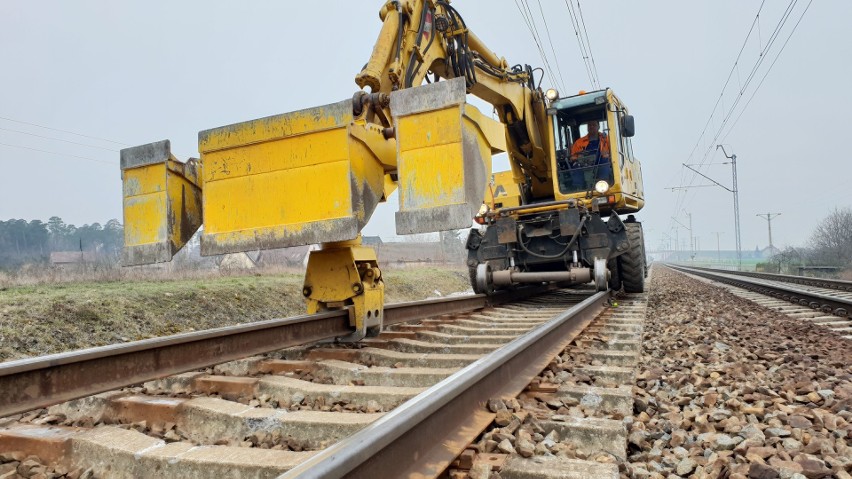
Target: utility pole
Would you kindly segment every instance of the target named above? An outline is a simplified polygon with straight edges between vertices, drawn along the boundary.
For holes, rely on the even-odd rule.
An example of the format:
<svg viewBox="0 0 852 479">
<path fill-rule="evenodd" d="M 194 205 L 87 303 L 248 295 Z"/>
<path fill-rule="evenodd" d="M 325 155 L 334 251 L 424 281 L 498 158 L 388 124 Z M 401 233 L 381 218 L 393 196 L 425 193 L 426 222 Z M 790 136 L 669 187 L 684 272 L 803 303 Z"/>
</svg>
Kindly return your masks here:
<svg viewBox="0 0 852 479">
<path fill-rule="evenodd" d="M 671 260 L 673 256 L 673 249 L 672 244 L 673 238 L 669 235 L 664 232 L 662 234 L 664 238 L 667 242 L 666 243 L 668 251 L 666 258 L 667 262 Z"/>
<path fill-rule="evenodd" d="M 691 166 L 684 163 L 682 165 L 695 173 L 710 181 L 714 184 L 724 189 L 733 194 L 735 229 L 735 234 L 737 257 L 737 269 L 741 271 L 742 265 L 742 249 L 741 244 L 740 221 L 737 177 L 736 162 L 736 154 L 728 156 L 722 145 L 717 145 L 717 149 L 721 148 L 727 158 L 731 159 L 733 179 L 733 187 L 730 188 L 707 176 Z M 700 186 L 713 186 L 711 185 L 697 185 Z"/>
<path fill-rule="evenodd" d="M 737 255 L 738 269 L 742 268 L 742 252 L 741 241 L 740 218 L 739 210 L 738 187 L 736 163 L 736 154 L 728 155 L 723 145 L 717 145 L 717 149 L 721 149 L 727 158 L 731 160 L 732 168 L 732 177 L 733 179 L 732 188 L 727 187 L 688 165 L 684 164 L 683 165 L 696 173 L 733 194 L 734 204 L 735 230 L 735 235 Z"/>
<path fill-rule="evenodd" d="M 688 230 L 690 235 L 689 241 L 690 247 L 690 256 L 693 261 L 695 256 L 693 239 L 691 223 L 691 214 L 687 213 L 690 218 L 690 226 L 687 226 L 680 222 L 677 218 L 673 216 L 672 220 L 682 227 Z"/>
<path fill-rule="evenodd" d="M 720 235 L 724 233 L 722 232 L 713 232 L 716 234 L 717 238 L 717 262 L 721 264 L 720 242 Z"/>
<path fill-rule="evenodd" d="M 676 258 L 676 262 L 680 262 L 680 252 L 679 233 L 679 229 L 675 228 L 675 240 Z"/>
<path fill-rule="evenodd" d="M 772 233 L 771 224 L 772 218 L 779 216 L 782 213 L 767 213 L 765 214 L 758 214 L 755 216 L 761 217 L 767 220 L 768 225 L 768 229 L 769 247 L 771 253 L 774 249 L 772 237 Z"/>
<path fill-rule="evenodd" d="M 682 211 L 689 216 L 689 227 L 680 222 L 676 217 L 672 217 L 672 220 L 689 231 L 690 258 L 694 263 L 695 253 L 695 238 L 693 234 L 692 223 L 692 215 L 684 210 Z"/>
<path fill-rule="evenodd" d="M 695 239 L 693 234 L 692 223 L 692 214 L 684 210 L 684 213 L 686 213 L 689 219 L 689 225 L 690 241 L 691 255 L 691 259 L 693 263 L 696 255 Z"/>
</svg>

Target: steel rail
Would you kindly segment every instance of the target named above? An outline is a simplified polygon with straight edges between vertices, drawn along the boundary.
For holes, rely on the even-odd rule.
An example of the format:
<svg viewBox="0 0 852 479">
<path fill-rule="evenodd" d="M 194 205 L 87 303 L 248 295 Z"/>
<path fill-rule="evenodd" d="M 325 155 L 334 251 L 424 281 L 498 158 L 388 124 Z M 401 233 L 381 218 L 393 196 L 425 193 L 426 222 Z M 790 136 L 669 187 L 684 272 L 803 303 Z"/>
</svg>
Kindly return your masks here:
<svg viewBox="0 0 852 479">
<path fill-rule="evenodd" d="M 837 280 L 833 279 L 807 277 L 792 275 L 787 275 L 772 273 L 720 270 L 722 269 L 690 266 L 691 268 L 728 274 L 752 277 L 756 278 L 800 284 L 802 285 L 843 291 L 852 292 L 852 281 Z"/>
<path fill-rule="evenodd" d="M 330 312 L 262 321 L 61 353 L 0 363 L 0 418 L 59 403 L 249 356 L 318 341 L 334 339 L 351 332 L 347 309 Z M 471 295 L 386 305 L 384 324 L 389 325 L 436 316 L 463 312 L 533 296 L 555 288 L 551 285 L 515 289 L 490 296 Z"/>
<path fill-rule="evenodd" d="M 403 404 L 360 431 L 322 451 L 282 475 L 278 479 L 317 478 L 436 477 L 492 422 L 494 416 L 485 408 L 488 399 L 515 397 L 603 310 L 609 296 L 609 292 L 599 292 L 497 350 L 476 361 Z"/>
<path fill-rule="evenodd" d="M 848 317 L 852 311 L 852 298 L 845 299 L 840 297 L 830 296 L 816 292 L 798 289 L 792 286 L 785 286 L 777 283 L 771 284 L 757 278 L 749 278 L 720 271 L 709 271 L 705 269 L 697 269 L 680 265 L 666 264 L 670 268 L 710 279 L 788 301 L 842 317 Z"/>
</svg>

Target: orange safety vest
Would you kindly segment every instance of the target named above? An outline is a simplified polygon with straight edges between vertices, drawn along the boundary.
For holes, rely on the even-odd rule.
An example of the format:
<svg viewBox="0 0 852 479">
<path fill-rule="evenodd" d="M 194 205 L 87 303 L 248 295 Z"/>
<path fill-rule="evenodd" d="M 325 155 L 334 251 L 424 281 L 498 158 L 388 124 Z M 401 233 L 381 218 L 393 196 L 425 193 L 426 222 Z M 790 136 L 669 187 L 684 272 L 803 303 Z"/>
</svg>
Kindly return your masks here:
<svg viewBox="0 0 852 479">
<path fill-rule="evenodd" d="M 572 146 L 571 151 L 571 155 L 574 155 L 583 151 L 588 147 L 590 141 L 588 135 L 586 135 L 578 139 Z M 607 135 L 603 133 L 599 133 L 599 147 L 601 152 L 606 151 L 608 152 L 610 147 Z"/>
</svg>

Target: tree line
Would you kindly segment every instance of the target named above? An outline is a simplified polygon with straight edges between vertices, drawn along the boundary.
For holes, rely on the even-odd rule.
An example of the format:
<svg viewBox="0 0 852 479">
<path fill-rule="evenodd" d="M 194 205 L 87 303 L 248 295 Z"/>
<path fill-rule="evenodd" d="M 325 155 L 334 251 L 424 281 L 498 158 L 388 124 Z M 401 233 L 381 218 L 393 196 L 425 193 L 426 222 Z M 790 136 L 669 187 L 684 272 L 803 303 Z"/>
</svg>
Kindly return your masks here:
<svg viewBox="0 0 852 479">
<path fill-rule="evenodd" d="M 40 220 L 11 219 L 7 221 L 0 221 L 0 269 L 15 269 L 26 264 L 49 263 L 50 252 L 69 251 L 78 251 L 93 252 L 106 259 L 115 260 L 119 257 L 123 244 L 123 226 L 117 219 L 111 219 L 103 225 L 99 223 L 88 224 L 78 227 L 72 224 L 66 224 L 61 218 L 53 216 L 46 223 Z"/>
<path fill-rule="evenodd" d="M 828 266 L 841 268 L 852 268 L 852 207 L 836 208 L 836 209 L 818 223 L 809 240 L 807 245 L 803 247 L 788 247 L 773 256 L 772 261 L 784 272 L 795 272 L 794 269 L 800 266 Z"/>
</svg>

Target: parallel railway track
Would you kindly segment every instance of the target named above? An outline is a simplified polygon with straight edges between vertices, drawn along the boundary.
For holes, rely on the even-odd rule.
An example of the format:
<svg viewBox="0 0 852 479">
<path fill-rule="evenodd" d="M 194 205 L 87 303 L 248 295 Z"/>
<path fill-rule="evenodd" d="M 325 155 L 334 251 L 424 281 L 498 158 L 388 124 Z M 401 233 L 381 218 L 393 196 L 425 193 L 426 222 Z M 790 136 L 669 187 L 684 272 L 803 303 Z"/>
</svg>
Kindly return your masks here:
<svg viewBox="0 0 852 479">
<path fill-rule="evenodd" d="M 353 346 L 314 343 L 345 334 L 346 316 L 330 313 L 265 322 L 8 363 L 0 366 L 0 417 L 63 402 L 58 405 L 7 419 L 0 433 L 0 450 L 19 450 L 61 467 L 55 473 L 83 467 L 102 477 L 138 477 L 158 474 L 197 477 L 235 474 L 248 477 L 437 477 L 449 468 L 460 478 L 471 465 L 457 459 L 466 449 L 491 458 L 493 438 L 508 432 L 493 425 L 497 413 L 484 407 L 496 399 L 508 401 L 523 393 L 551 404 L 575 405 L 583 397 L 585 415 L 600 408 L 601 417 L 570 418 L 580 435 L 566 431 L 565 424 L 552 422 L 544 405 L 534 416 L 590 459 L 549 464 L 545 468 L 568 477 L 618 477 L 618 466 L 595 462 L 595 457 L 624 458 L 627 437 L 619 418 L 632 412 L 632 396 L 614 383 L 632 384 L 632 366 L 638 358 L 645 297 L 629 300 L 623 309 L 607 309 L 610 294 L 571 289 L 545 292 L 540 288 L 509 293 L 489 300 L 477 295 L 387 308 L 386 323 L 392 324 L 381 337 Z M 574 388 L 540 383 L 551 376 L 536 377 L 560 358 L 571 358 L 571 370 L 590 381 L 602 379 L 601 387 L 584 383 Z M 512 471 L 532 468 L 517 454 L 501 463 L 503 477 L 513 477 Z M 525 431 L 531 415 L 513 409 L 513 431 Z M 612 407 L 621 415 L 610 418 Z"/>
<path fill-rule="evenodd" d="M 760 272 L 733 271 L 710 268 L 698 267 L 690 267 L 691 269 L 712 272 L 723 272 L 734 275 L 776 281 L 784 283 L 792 283 L 812 287 L 827 289 L 831 289 L 846 292 L 852 292 L 852 281 L 838 280 L 834 279 L 809 277 Z"/>
<path fill-rule="evenodd" d="M 673 269 L 727 285 L 737 294 L 765 306 L 782 312 L 790 316 L 809 320 L 829 328 L 852 340 L 852 282 L 824 279 L 762 273 L 739 272 L 716 270 L 708 268 L 696 268 L 670 264 Z"/>
</svg>

